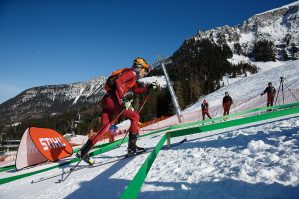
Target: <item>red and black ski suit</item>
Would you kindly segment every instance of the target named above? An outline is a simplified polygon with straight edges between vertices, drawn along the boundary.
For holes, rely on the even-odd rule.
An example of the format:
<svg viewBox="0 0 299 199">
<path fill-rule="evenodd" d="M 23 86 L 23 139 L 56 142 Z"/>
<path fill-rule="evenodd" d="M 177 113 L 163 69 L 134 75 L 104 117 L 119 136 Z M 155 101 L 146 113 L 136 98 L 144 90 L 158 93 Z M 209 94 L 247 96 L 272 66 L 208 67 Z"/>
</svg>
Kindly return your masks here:
<svg viewBox="0 0 299 199">
<path fill-rule="evenodd" d="M 228 115 L 229 115 L 230 108 L 233 103 L 233 101 L 231 97 L 232 96 L 226 95 L 228 96 L 224 96 L 223 99 L 223 107 L 224 111 L 223 116 Z"/>
<path fill-rule="evenodd" d="M 274 86 L 270 86 L 266 87 L 266 88 L 261 95 L 261 96 L 265 94 L 266 92 L 267 94 L 267 106 L 273 106 L 274 99 L 276 92 L 276 90 Z"/>
<path fill-rule="evenodd" d="M 211 117 L 208 110 L 209 105 L 207 101 L 204 100 L 201 105 L 202 111 L 202 119 L 205 120 L 205 115 L 207 115 L 211 120 Z"/>
<path fill-rule="evenodd" d="M 145 93 L 149 89 L 146 87 L 138 87 L 137 82 L 138 78 L 138 73 L 134 68 L 124 71 L 116 80 L 115 87 L 110 89 L 110 90 L 103 98 L 101 102 L 102 111 L 103 111 L 101 119 L 101 126 L 97 134 L 90 138 L 87 142 L 82 148 L 81 151 L 83 156 L 89 151 L 91 147 L 95 145 L 102 137 L 105 132 L 103 130 L 107 124 L 112 125 L 111 123 L 114 119 L 114 115 L 120 114 L 120 113 L 131 121 L 131 126 L 129 130 L 129 140 L 131 142 L 133 137 L 133 143 L 136 148 L 137 135 L 139 134 L 138 124 L 139 120 L 139 113 L 135 111 L 131 110 L 125 110 L 122 100 L 129 91 L 131 91 L 135 94 Z M 130 148 L 130 142 L 129 143 Z"/>
</svg>

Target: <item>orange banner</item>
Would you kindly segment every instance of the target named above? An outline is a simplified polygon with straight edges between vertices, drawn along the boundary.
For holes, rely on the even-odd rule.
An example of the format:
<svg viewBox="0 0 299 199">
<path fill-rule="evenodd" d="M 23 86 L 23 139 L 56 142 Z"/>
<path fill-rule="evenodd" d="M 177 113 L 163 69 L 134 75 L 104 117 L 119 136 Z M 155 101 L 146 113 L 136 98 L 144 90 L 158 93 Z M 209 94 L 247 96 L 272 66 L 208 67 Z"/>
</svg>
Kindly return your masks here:
<svg viewBox="0 0 299 199">
<path fill-rule="evenodd" d="M 56 161 L 63 158 L 71 156 L 73 152 L 71 145 L 68 142 L 63 136 L 54 130 L 45 128 L 30 127 L 29 132 L 31 138 L 34 144 L 44 157 L 51 161 Z"/>
</svg>

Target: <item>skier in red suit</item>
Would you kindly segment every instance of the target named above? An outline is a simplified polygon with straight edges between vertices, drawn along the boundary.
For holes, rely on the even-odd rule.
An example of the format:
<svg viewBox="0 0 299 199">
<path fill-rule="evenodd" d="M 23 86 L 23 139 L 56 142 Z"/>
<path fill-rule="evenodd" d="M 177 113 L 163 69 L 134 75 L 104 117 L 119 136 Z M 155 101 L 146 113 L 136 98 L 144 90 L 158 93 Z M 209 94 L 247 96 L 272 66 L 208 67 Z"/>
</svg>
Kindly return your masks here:
<svg viewBox="0 0 299 199">
<path fill-rule="evenodd" d="M 202 120 L 205 120 L 205 115 L 206 115 L 211 119 L 212 119 L 209 113 L 208 109 L 209 105 L 206 99 L 204 99 L 201 105 L 202 111 Z"/>
<path fill-rule="evenodd" d="M 150 84 L 148 87 L 138 87 L 137 80 L 146 76 L 149 71 L 150 65 L 142 58 L 136 58 L 133 63 L 132 68 L 124 69 L 120 74 L 115 81 L 115 86 L 112 86 L 103 98 L 101 102 L 102 110 L 101 125 L 100 129 L 103 129 L 107 124 L 112 122 L 115 114 L 120 114 L 120 113 L 131 121 L 131 126 L 129 130 L 128 153 L 136 153 L 136 150 L 142 150 L 145 148 L 137 147 L 136 143 L 137 141 L 137 135 L 139 135 L 138 123 L 139 121 L 139 113 L 133 110 L 131 106 L 132 98 L 133 94 L 140 94 L 146 92 L 150 88 L 155 88 L 155 83 Z M 91 164 L 90 160 L 86 154 L 91 148 L 93 146 L 94 146 L 102 136 L 96 135 L 89 139 L 77 154 L 77 157 L 82 158 L 87 163 Z M 106 133 L 99 130 L 98 133 Z"/>
</svg>

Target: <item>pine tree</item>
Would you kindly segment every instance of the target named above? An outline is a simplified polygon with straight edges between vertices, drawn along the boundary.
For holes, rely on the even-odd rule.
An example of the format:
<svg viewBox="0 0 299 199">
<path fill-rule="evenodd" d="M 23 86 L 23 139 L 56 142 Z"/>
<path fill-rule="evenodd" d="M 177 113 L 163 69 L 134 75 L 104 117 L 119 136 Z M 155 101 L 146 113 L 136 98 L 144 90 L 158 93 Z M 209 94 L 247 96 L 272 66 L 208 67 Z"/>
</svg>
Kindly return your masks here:
<svg viewBox="0 0 299 199">
<path fill-rule="evenodd" d="M 255 42 L 252 53 L 256 61 L 264 61 L 262 62 L 271 61 L 275 61 L 274 45 L 272 41 L 263 40 L 261 41 Z"/>
<path fill-rule="evenodd" d="M 291 46 L 290 50 L 291 56 L 291 57 L 294 61 L 296 58 L 296 54 L 298 53 L 298 49 L 294 43 L 292 43 Z"/>
<path fill-rule="evenodd" d="M 239 55 L 243 54 L 241 46 L 239 43 L 234 43 L 234 52 Z"/>
</svg>

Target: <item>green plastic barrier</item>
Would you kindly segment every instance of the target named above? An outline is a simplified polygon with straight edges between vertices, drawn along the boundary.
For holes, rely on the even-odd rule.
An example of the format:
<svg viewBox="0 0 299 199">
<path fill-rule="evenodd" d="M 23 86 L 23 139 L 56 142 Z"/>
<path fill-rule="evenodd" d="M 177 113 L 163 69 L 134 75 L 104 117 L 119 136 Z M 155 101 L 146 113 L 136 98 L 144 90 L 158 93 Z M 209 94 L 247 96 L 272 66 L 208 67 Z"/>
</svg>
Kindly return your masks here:
<svg viewBox="0 0 299 199">
<path fill-rule="evenodd" d="M 154 149 L 149 155 L 148 157 L 143 164 L 134 178 L 131 182 L 128 187 L 123 193 L 121 197 L 122 199 L 126 199 L 137 198 L 137 196 L 146 177 L 157 155 L 163 146 L 164 142 L 166 141 L 167 135 L 166 133 L 161 139 Z"/>
<path fill-rule="evenodd" d="M 182 129 L 167 133 L 172 137 L 176 137 L 188 135 L 205 132 L 215 130 L 236 126 L 240 125 L 253 123 L 256 122 L 275 118 L 293 114 L 299 113 L 299 108 L 296 104 L 296 106 L 284 106 L 289 107 L 288 109 L 270 112 L 259 115 L 252 116 L 235 120 L 214 124 L 203 126 L 199 126 L 186 129 Z M 167 137 L 166 133 L 161 139 L 157 145 L 154 151 L 152 151 L 130 183 L 123 193 L 121 197 L 123 199 L 128 199 L 137 198 L 138 194 L 151 167 L 154 161 L 162 147 Z"/>
<path fill-rule="evenodd" d="M 190 127 L 192 129 L 196 128 L 194 129 L 198 132 L 199 132 L 198 128 L 192 126 L 197 126 L 203 123 L 203 121 L 199 121 L 197 122 L 189 123 L 176 125 L 169 127 L 163 129 L 139 136 L 139 137 L 143 137 L 158 133 L 167 132 L 168 132 L 172 131 L 170 135 L 170 136 L 174 137 L 175 135 L 180 136 L 180 132 L 184 131 L 189 132 L 189 131 L 193 132 L 192 130 L 184 129 L 181 128 L 186 128 Z M 16 180 L 26 177 L 30 176 L 47 171 L 53 169 L 65 166 L 78 161 L 80 160 L 76 158 L 71 160 L 51 167 L 36 171 L 10 177 L 0 179 L 0 185 L 3 184 Z M 112 143 L 107 143 L 93 147 L 96 149 L 100 148 L 90 153 L 90 157 L 101 154 L 114 149 L 118 147 L 121 141 L 122 140 L 118 140 Z M 255 112 L 258 111 L 263 111 L 268 109 L 268 107 L 264 107 L 260 108 L 257 108 L 244 111 L 232 114 L 228 116 L 223 116 L 216 118 L 205 120 L 205 123 L 208 122 L 214 121 L 221 120 L 225 118 L 229 118 L 237 116 Z M 271 107 L 271 109 L 278 109 L 294 107 L 299 106 L 299 102 L 294 103 L 276 106 Z M 222 125 L 222 123 L 218 124 L 209 125 L 201 127 L 202 131 L 202 132 L 209 131 L 205 129 L 209 126 L 212 126 L 217 127 L 216 129 L 220 129 L 216 125 Z M 127 142 L 128 138 L 124 138 L 123 144 Z M 5 170 L 10 170 L 8 166 L 7 168 L 2 168 Z M 75 149 L 74 153 L 78 151 L 80 149 Z M 232 120 L 234 121 L 229 121 L 228 124 L 232 122 L 237 120 Z M 238 124 L 232 124 L 234 126 Z M 273 113 L 277 113 L 275 112 L 270 112 Z M 225 128 L 226 127 L 221 127 L 221 128 Z M 158 149 L 157 154 L 159 151 Z"/>
<path fill-rule="evenodd" d="M 15 165 L 11 165 L 9 166 L 5 166 L 0 168 L 0 172 L 6 171 L 9 170 L 16 169 Z"/>
</svg>

